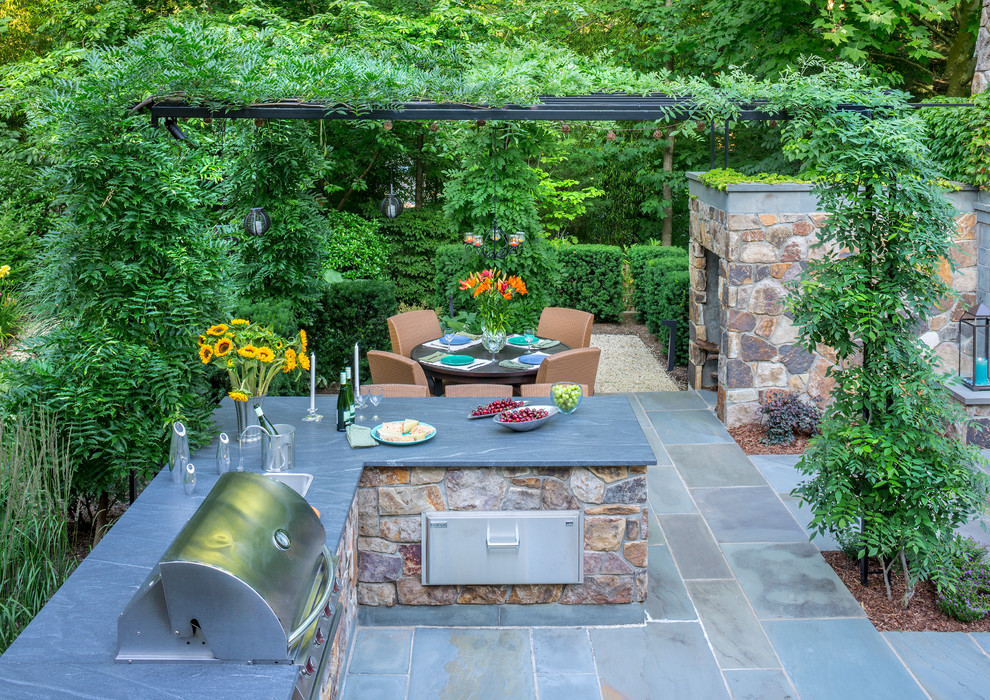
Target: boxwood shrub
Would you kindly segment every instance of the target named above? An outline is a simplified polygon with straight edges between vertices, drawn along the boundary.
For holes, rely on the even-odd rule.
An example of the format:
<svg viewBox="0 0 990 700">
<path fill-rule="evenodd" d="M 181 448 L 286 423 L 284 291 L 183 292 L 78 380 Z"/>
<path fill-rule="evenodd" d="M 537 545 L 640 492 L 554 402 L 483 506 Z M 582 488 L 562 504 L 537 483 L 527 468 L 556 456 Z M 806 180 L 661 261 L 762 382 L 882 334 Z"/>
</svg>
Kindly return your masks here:
<svg viewBox="0 0 990 700">
<path fill-rule="evenodd" d="M 686 251 L 681 247 L 671 246 L 634 245 L 627 249 L 626 257 L 629 265 L 629 272 L 633 282 L 633 304 L 639 313 L 639 321 L 646 322 L 643 309 L 644 299 L 642 292 L 643 286 L 641 282 L 647 263 L 652 260 L 662 258 L 671 258 L 680 260 L 686 257 Z"/>
<path fill-rule="evenodd" d="M 439 246 L 457 243 L 458 235 L 451 231 L 443 216 L 442 208 L 430 207 L 417 210 L 407 210 L 394 220 L 380 218 L 381 231 L 390 243 L 393 263 L 389 277 L 396 284 L 396 297 L 401 302 L 413 305 L 429 305 L 433 302 L 435 273 L 433 257 Z"/>
<path fill-rule="evenodd" d="M 676 358 L 679 364 L 686 362 L 688 343 L 688 309 L 689 287 L 688 258 L 684 251 L 680 249 L 680 256 L 672 256 L 658 257 L 647 262 L 636 284 L 642 299 L 639 309 L 649 330 L 663 343 L 667 343 L 668 329 L 660 323 L 663 320 L 671 319 L 677 322 Z"/>
<path fill-rule="evenodd" d="M 370 378 L 365 352 L 370 349 L 390 350 L 391 346 L 386 319 L 397 312 L 394 283 L 387 281 L 363 280 L 346 280 L 326 286 L 321 307 L 316 316 L 316 321 L 310 331 L 310 344 L 317 356 L 319 373 L 329 382 L 335 381 L 341 368 L 352 363 L 354 342 L 361 343 L 361 380 L 363 384 Z"/>
<path fill-rule="evenodd" d="M 607 245 L 574 245 L 557 248 L 560 280 L 552 300 L 553 305 L 578 309 L 594 314 L 596 321 L 609 322 L 618 321 L 624 309 L 622 272 L 623 256 L 620 247 Z"/>
</svg>

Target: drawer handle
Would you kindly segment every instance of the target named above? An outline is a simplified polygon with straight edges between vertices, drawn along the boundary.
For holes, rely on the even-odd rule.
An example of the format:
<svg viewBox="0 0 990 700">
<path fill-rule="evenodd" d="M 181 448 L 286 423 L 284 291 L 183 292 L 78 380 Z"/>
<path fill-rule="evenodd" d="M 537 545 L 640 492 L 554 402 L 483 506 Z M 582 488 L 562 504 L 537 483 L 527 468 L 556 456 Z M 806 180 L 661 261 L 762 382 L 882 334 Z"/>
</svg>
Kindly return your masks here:
<svg viewBox="0 0 990 700">
<path fill-rule="evenodd" d="M 518 523 L 515 527 L 515 535 L 513 540 L 505 540 L 493 539 L 490 524 L 489 524 L 486 537 L 487 547 L 490 549 L 518 549 L 520 545 L 520 541 L 518 527 Z"/>
</svg>

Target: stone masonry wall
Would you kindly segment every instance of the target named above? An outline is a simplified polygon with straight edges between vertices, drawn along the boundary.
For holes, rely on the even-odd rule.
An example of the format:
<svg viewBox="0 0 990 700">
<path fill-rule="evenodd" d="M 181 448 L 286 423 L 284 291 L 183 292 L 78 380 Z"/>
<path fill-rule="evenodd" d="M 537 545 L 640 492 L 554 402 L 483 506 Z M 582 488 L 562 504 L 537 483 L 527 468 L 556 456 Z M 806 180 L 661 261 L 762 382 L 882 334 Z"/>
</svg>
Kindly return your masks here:
<svg viewBox="0 0 990 700">
<path fill-rule="evenodd" d="M 329 671 L 319 689 L 317 697 L 323 700 L 336 700 L 340 691 L 350 643 L 352 639 L 358 610 L 357 591 L 357 518 L 358 508 L 356 503 L 352 503 L 345 525 L 342 538 L 335 555 L 339 559 L 335 571 L 341 585 L 336 614 L 340 616 L 330 652 Z"/>
<path fill-rule="evenodd" d="M 712 190 L 710 200 L 725 205 L 728 211 L 697 197 L 690 199 L 690 317 L 689 380 L 694 388 L 701 388 L 701 369 L 711 352 L 704 323 L 707 285 L 718 284 L 718 314 L 722 331 L 718 344 L 718 384 L 717 413 L 728 428 L 760 422 L 760 407 L 771 390 L 790 390 L 804 399 L 826 402 L 835 382 L 827 372 L 837 359 L 831 349 L 820 345 L 815 353 L 808 353 L 795 343 L 798 331 L 784 305 L 788 284 L 801 276 L 808 260 L 822 259 L 825 248 L 814 246 L 825 214 L 811 210 L 786 213 L 732 213 L 731 186 L 728 194 Z M 961 301 L 941 304 L 918 332 L 922 340 L 936 350 L 944 370 L 956 371 L 958 360 L 958 320 L 963 311 L 975 302 L 977 285 L 976 217 L 973 211 L 963 211 L 958 215 L 956 244 L 950 255 L 957 269 L 953 272 L 945 261 L 938 270 L 942 279 L 963 295 Z M 705 270 L 705 248 L 719 256 L 719 270 Z M 786 192 L 787 186 L 774 186 Z"/>
<path fill-rule="evenodd" d="M 614 604 L 645 601 L 647 589 L 647 540 L 648 534 L 646 466 L 636 467 L 540 468 L 365 468 L 358 489 L 358 603 L 370 606 L 477 604 Z M 532 585 L 426 586 L 421 585 L 421 512 L 449 510 L 583 510 L 585 514 L 584 584 Z"/>
</svg>

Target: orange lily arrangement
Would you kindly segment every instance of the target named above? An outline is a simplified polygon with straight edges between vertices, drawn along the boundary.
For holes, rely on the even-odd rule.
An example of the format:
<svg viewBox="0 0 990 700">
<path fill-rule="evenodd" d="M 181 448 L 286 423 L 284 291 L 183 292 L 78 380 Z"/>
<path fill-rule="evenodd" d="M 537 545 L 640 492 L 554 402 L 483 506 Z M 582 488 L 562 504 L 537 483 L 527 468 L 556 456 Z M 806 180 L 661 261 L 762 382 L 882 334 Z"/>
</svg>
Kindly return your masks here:
<svg viewBox="0 0 990 700">
<path fill-rule="evenodd" d="M 484 328 L 494 331 L 506 331 L 508 327 L 508 305 L 516 295 L 523 295 L 528 292 L 524 281 L 516 275 L 508 275 L 494 268 L 471 274 L 467 279 L 460 280 L 460 290 L 473 290 L 473 296 L 478 306 L 478 315 Z"/>
</svg>

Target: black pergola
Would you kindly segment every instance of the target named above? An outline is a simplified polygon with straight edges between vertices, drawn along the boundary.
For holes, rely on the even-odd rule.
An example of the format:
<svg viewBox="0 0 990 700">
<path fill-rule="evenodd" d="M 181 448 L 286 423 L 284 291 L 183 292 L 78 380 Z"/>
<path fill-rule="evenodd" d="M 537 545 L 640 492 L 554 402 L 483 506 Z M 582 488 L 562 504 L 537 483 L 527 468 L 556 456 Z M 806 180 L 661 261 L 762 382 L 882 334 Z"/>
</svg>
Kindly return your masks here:
<svg viewBox="0 0 990 700">
<path fill-rule="evenodd" d="M 190 118 L 244 119 L 362 120 L 429 121 L 513 120 L 518 121 L 683 121 L 695 119 L 710 122 L 711 168 L 715 167 L 715 122 L 700 112 L 696 103 L 691 96 L 675 96 L 659 93 L 636 95 L 625 93 L 595 93 L 585 95 L 563 96 L 540 96 L 533 105 L 508 104 L 503 106 L 418 100 L 401 103 L 389 108 L 356 109 L 343 103 L 286 99 L 268 103 L 260 103 L 238 108 L 213 107 L 192 105 L 183 100 L 167 99 L 140 106 L 149 108 L 153 126 L 157 127 L 160 119 L 172 120 Z M 792 118 L 785 112 L 766 112 L 767 101 L 738 103 L 739 111 L 735 121 L 785 121 Z M 973 107 L 971 103 L 908 103 L 913 108 L 938 107 Z M 855 104 L 838 104 L 838 111 L 872 112 L 872 107 Z M 728 168 L 728 141 L 729 121 L 724 121 L 724 160 Z"/>
</svg>

